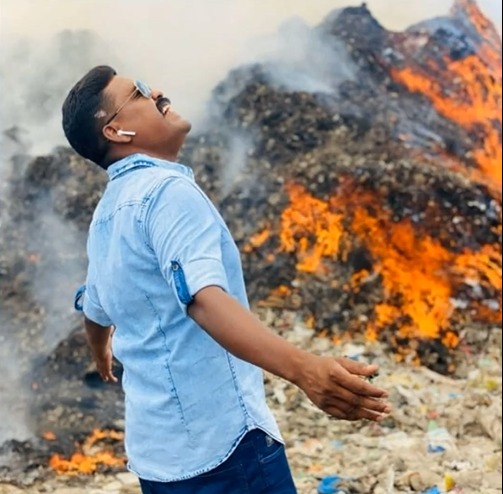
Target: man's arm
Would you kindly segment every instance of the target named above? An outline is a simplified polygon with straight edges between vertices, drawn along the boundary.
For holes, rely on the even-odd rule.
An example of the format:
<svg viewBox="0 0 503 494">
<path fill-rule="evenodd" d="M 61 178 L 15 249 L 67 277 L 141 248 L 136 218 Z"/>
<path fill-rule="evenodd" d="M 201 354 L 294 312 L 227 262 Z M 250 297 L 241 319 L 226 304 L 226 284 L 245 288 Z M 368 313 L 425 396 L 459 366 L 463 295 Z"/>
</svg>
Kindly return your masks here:
<svg viewBox="0 0 503 494">
<path fill-rule="evenodd" d="M 112 326 L 104 327 L 85 317 L 84 322 L 88 344 L 91 350 L 92 356 L 96 364 L 99 373 L 103 380 L 107 382 L 118 382 L 117 378 L 112 374 L 112 364 L 111 337 L 113 330 Z"/>
<path fill-rule="evenodd" d="M 322 357 L 297 348 L 265 326 L 259 319 L 219 287 L 209 286 L 197 292 L 193 301 L 188 307 L 188 314 L 220 344 L 236 357 L 254 364 L 271 373 L 290 381 L 302 389 L 315 405 L 327 413 L 337 418 L 349 420 L 367 419 L 379 421 L 391 410 L 391 406 L 381 400 L 388 396 L 386 391 L 371 384 L 362 378 L 372 376 L 377 370 L 377 366 L 364 364 L 345 358 Z"/>
</svg>

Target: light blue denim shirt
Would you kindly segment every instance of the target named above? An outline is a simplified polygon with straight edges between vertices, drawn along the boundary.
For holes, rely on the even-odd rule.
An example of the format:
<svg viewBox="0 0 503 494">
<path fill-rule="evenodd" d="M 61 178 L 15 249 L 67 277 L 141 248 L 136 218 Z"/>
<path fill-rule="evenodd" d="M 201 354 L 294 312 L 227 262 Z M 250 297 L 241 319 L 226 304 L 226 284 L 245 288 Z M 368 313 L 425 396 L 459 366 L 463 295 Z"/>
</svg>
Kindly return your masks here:
<svg viewBox="0 0 503 494">
<path fill-rule="evenodd" d="M 226 225 L 214 206 L 194 181 L 192 170 L 183 165 L 134 154 L 112 165 L 108 170 L 110 180 L 93 216 L 87 244 L 89 262 L 82 309 L 88 318 L 103 326 L 115 325 L 112 342 L 113 353 L 124 367 L 122 384 L 125 392 L 126 451 L 130 470 L 143 479 L 164 482 L 186 479 L 211 470 L 228 458 L 248 429 L 260 428 L 281 442 L 280 431 L 266 403 L 262 370 L 229 354 L 187 315 L 187 307 L 196 292 L 210 285 L 220 286 L 248 308 L 239 252 Z"/>
</svg>

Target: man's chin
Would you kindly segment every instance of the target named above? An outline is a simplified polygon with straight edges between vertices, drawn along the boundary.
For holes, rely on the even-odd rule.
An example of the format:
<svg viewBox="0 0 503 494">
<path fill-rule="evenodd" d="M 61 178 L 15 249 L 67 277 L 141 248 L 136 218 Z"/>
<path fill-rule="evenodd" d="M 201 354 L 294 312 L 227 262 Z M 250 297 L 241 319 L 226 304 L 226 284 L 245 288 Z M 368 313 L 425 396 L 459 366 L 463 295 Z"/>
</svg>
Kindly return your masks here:
<svg viewBox="0 0 503 494">
<path fill-rule="evenodd" d="M 186 125 L 189 130 L 190 130 L 190 129 L 192 125 L 190 121 L 189 120 L 182 117 L 180 119 L 184 124 L 185 125 Z"/>
<path fill-rule="evenodd" d="M 187 135 L 191 130 L 192 126 L 191 122 L 190 122 L 186 120 L 182 120 L 181 123 L 182 128 L 185 132 Z"/>
<path fill-rule="evenodd" d="M 174 126 L 183 132 L 188 133 L 189 133 L 192 127 L 192 124 L 187 120 L 183 118 L 178 114 L 174 112 L 171 115 L 172 119 L 171 122 L 173 126 Z"/>
</svg>

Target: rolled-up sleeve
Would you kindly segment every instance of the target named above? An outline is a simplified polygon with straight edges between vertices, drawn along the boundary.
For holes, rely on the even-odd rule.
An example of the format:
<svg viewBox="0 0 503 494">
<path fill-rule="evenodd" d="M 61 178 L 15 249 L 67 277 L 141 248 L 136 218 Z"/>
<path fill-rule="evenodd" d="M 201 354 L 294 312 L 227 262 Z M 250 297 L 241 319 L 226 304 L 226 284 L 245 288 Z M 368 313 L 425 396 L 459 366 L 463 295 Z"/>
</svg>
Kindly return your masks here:
<svg viewBox="0 0 503 494">
<path fill-rule="evenodd" d="M 207 286 L 218 286 L 228 292 L 228 282 L 222 260 L 222 251 L 221 247 L 223 228 L 220 218 L 208 199 L 196 185 L 184 178 L 170 178 L 163 182 L 151 198 L 145 217 L 145 231 L 148 244 L 157 258 L 164 277 L 174 288 L 182 305 L 186 307 L 192 300 L 196 293 Z"/>
<path fill-rule="evenodd" d="M 90 267 L 88 271 L 88 276 L 83 294 L 83 307 L 82 309 L 85 316 L 92 321 L 102 326 L 107 327 L 113 324 L 112 322 L 100 304 L 96 288 L 92 280 L 92 267 Z"/>
</svg>

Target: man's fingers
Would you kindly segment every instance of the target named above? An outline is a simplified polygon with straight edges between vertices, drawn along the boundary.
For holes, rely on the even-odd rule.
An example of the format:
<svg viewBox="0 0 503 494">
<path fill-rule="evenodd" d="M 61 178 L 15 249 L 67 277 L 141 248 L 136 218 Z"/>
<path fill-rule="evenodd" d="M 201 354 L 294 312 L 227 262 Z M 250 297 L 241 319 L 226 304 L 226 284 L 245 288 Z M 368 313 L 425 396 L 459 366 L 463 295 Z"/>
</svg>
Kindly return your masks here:
<svg viewBox="0 0 503 494">
<path fill-rule="evenodd" d="M 118 380 L 115 375 L 114 375 L 111 373 L 107 375 L 105 379 L 106 382 L 110 382 L 117 383 L 118 381 Z"/>
<path fill-rule="evenodd" d="M 334 381 L 332 388 L 325 390 L 325 397 L 323 401 L 323 406 L 325 407 L 334 405 L 345 413 L 362 408 L 379 413 L 389 413 L 392 408 L 390 404 L 382 400 L 380 396 L 375 397 L 371 395 L 370 396 L 357 392 L 353 389 L 349 389 L 345 387 L 340 383 L 335 383 Z M 359 377 L 352 376 L 358 385 L 362 381 Z"/>
<path fill-rule="evenodd" d="M 112 369 L 113 358 L 111 350 L 108 347 L 103 354 L 95 355 L 93 356 L 96 364 L 97 369 L 103 381 L 117 383 L 118 379 L 114 375 Z"/>
<path fill-rule="evenodd" d="M 378 365 L 372 364 L 365 364 L 346 357 L 340 357 L 335 360 L 349 372 L 352 374 L 358 375 L 366 377 L 370 377 L 376 374 L 378 370 Z"/>
<path fill-rule="evenodd" d="M 113 375 L 102 375 L 102 377 L 103 381 L 108 382 L 118 383 L 118 379 Z"/>
<path fill-rule="evenodd" d="M 350 373 L 344 369 L 339 369 L 335 370 L 331 377 L 333 382 L 344 388 L 353 394 L 375 398 L 384 398 L 388 396 L 388 391 L 382 388 L 380 388 Z"/>
<path fill-rule="evenodd" d="M 352 410 L 356 410 L 362 408 L 380 413 L 389 413 L 392 409 L 391 405 L 378 399 L 366 397 L 359 395 L 352 394 L 346 390 L 342 389 L 337 393 L 337 396 L 327 399 L 326 403 L 329 405 L 334 404 L 340 409 L 348 414 Z"/>
<path fill-rule="evenodd" d="M 324 407 L 324 411 L 335 418 L 345 420 L 353 421 L 365 419 L 378 422 L 383 420 L 386 416 L 386 414 L 364 408 L 347 408 L 347 403 L 335 400 L 332 404 Z"/>
<path fill-rule="evenodd" d="M 116 383 L 119 381 L 118 380 L 111 370 L 112 369 L 108 369 L 104 371 L 100 371 L 100 374 L 104 382 L 111 382 Z"/>
</svg>

